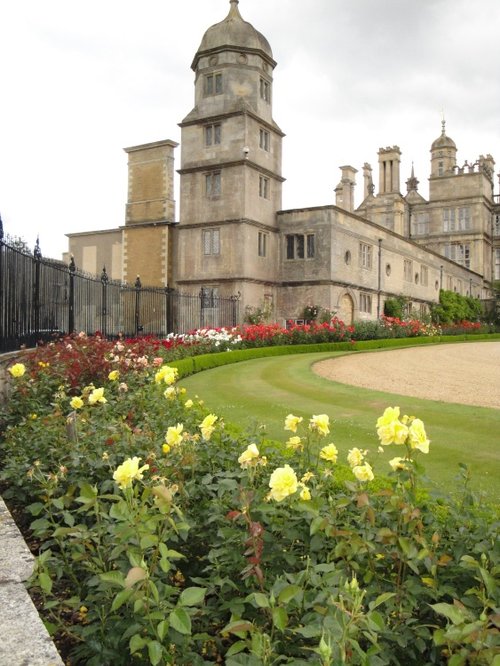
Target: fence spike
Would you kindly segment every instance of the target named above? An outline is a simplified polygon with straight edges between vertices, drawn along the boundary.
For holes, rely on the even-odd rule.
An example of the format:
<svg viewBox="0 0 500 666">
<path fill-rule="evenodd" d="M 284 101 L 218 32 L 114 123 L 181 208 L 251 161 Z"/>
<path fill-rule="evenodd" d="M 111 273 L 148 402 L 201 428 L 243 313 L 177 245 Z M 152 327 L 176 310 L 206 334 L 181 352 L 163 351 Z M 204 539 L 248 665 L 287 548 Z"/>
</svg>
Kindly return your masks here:
<svg viewBox="0 0 500 666">
<path fill-rule="evenodd" d="M 36 260 L 40 260 L 42 257 L 42 255 L 39 242 L 39 236 L 37 236 L 34 249 L 34 257 Z"/>
</svg>

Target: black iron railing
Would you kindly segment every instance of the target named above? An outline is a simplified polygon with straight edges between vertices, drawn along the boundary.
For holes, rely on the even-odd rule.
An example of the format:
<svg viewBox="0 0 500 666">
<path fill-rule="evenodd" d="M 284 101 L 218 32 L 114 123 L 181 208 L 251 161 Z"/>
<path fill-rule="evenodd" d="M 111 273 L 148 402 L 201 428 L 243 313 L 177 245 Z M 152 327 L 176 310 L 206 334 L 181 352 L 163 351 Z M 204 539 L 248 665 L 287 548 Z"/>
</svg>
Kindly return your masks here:
<svg viewBox="0 0 500 666">
<path fill-rule="evenodd" d="M 88 334 L 99 332 L 106 337 L 153 335 L 164 337 L 171 333 L 182 333 L 199 328 L 233 326 L 239 322 L 239 296 L 219 297 L 210 290 L 202 290 L 196 294 L 185 294 L 171 288 L 144 287 L 138 277 L 134 285 L 111 280 L 103 268 L 101 276 L 90 276 L 77 269 L 73 259 L 70 264 L 42 258 L 38 243 L 32 256 L 5 243 L 0 232 L 0 352 L 15 350 L 24 345 L 29 347 L 63 334 L 82 331 Z"/>
</svg>

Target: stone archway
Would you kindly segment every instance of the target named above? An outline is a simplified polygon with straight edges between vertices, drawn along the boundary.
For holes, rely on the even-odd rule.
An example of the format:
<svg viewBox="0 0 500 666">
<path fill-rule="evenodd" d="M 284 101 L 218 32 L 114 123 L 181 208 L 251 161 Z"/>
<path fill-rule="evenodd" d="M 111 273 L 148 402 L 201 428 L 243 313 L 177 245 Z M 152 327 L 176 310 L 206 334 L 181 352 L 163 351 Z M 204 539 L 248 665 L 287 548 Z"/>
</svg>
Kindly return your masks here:
<svg viewBox="0 0 500 666">
<path fill-rule="evenodd" d="M 351 325 L 353 323 L 354 315 L 354 303 L 352 297 L 348 293 L 344 293 L 340 299 L 339 304 L 339 308 L 337 313 L 337 317 L 341 320 L 347 325 Z"/>
</svg>

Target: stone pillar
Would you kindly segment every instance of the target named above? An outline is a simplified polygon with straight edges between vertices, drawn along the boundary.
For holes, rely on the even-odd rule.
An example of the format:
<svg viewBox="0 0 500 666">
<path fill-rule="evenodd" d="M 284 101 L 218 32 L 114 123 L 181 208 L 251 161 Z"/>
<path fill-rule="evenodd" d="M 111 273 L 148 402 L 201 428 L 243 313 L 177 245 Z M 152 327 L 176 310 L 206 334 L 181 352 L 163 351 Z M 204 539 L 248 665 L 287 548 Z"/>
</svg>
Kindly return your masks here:
<svg viewBox="0 0 500 666">
<path fill-rule="evenodd" d="M 379 157 L 379 194 L 400 193 L 400 161 L 401 151 L 397 145 L 392 147 L 380 148 L 378 153 Z"/>
</svg>

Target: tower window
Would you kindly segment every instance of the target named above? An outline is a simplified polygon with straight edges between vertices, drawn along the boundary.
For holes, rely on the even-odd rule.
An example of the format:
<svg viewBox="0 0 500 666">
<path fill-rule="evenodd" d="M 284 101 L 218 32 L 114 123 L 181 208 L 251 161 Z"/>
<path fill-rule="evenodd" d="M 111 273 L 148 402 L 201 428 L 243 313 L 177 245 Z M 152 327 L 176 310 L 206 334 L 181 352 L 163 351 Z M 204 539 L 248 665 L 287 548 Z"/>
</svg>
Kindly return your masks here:
<svg viewBox="0 0 500 666">
<path fill-rule="evenodd" d="M 270 149 L 270 133 L 266 130 L 261 128 L 259 131 L 259 147 L 265 151 L 269 151 Z"/>
<path fill-rule="evenodd" d="M 221 143 L 221 123 L 209 125 L 204 128 L 205 132 L 205 146 L 217 145 Z"/>
<path fill-rule="evenodd" d="M 262 78 L 260 80 L 260 96 L 265 102 L 270 103 L 271 93 L 271 88 L 270 83 L 266 80 Z"/>
<path fill-rule="evenodd" d="M 263 257 L 265 257 L 267 253 L 267 236 L 269 235 L 263 232 L 258 232 L 258 256 Z"/>
<path fill-rule="evenodd" d="M 438 164 L 438 176 L 443 176 L 444 174 L 444 165 L 443 161 L 439 161 Z"/>
<path fill-rule="evenodd" d="M 314 258 L 315 254 L 315 234 L 309 234 L 305 235 L 301 234 L 290 234 L 285 236 L 286 244 L 286 259 L 295 259 Z"/>
<path fill-rule="evenodd" d="M 315 235 L 313 234 L 309 234 L 306 236 L 307 250 L 307 258 L 314 258 L 315 254 Z"/>
<path fill-rule="evenodd" d="M 429 214 L 430 213 L 426 212 L 416 214 L 416 219 L 413 220 L 412 227 L 412 231 L 413 235 L 424 235 L 429 233 Z"/>
<path fill-rule="evenodd" d="M 269 179 L 263 176 L 259 176 L 259 197 L 268 199 L 269 197 Z"/>
<path fill-rule="evenodd" d="M 444 208 L 443 211 L 443 231 L 448 232 L 455 231 L 455 209 L 451 208 Z"/>
<path fill-rule="evenodd" d="M 220 94 L 222 93 L 222 73 L 213 73 L 205 76 L 204 87 L 204 92 L 206 96 Z"/>
<path fill-rule="evenodd" d="M 373 246 L 362 242 L 359 245 L 359 253 L 360 265 L 362 268 L 371 269 L 373 262 Z"/>
<path fill-rule="evenodd" d="M 220 255 L 220 229 L 216 228 L 214 229 L 206 229 L 202 230 L 202 234 L 203 252 L 204 255 Z"/>
<path fill-rule="evenodd" d="M 206 193 L 206 197 L 212 198 L 220 196 L 221 192 L 221 172 L 217 171 L 205 175 Z"/>
<path fill-rule="evenodd" d="M 370 313 L 372 312 L 372 297 L 370 294 L 364 293 L 360 293 L 360 310 L 361 312 Z"/>
<path fill-rule="evenodd" d="M 470 207 L 460 207 L 458 210 L 458 230 L 469 230 L 471 227 L 471 217 L 470 215 L 471 211 Z"/>
<path fill-rule="evenodd" d="M 470 243 L 449 243 L 444 245 L 444 251 L 445 257 L 467 268 L 470 268 Z"/>
</svg>

